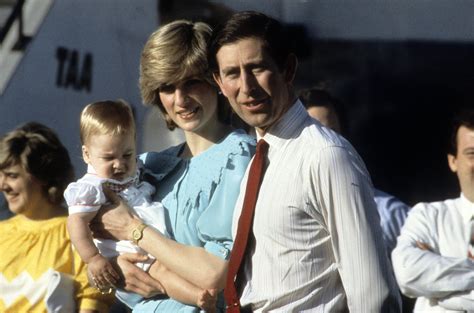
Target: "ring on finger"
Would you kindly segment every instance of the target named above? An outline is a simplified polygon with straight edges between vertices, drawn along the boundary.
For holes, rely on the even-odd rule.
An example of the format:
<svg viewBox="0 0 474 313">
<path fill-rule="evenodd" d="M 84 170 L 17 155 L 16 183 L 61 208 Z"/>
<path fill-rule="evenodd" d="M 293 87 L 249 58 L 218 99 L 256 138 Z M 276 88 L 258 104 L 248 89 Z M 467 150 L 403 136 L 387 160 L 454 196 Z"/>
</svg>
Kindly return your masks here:
<svg viewBox="0 0 474 313">
<path fill-rule="evenodd" d="M 114 287 L 109 285 L 109 286 L 101 288 L 97 288 L 102 295 L 106 295 L 110 294 L 114 291 Z"/>
</svg>

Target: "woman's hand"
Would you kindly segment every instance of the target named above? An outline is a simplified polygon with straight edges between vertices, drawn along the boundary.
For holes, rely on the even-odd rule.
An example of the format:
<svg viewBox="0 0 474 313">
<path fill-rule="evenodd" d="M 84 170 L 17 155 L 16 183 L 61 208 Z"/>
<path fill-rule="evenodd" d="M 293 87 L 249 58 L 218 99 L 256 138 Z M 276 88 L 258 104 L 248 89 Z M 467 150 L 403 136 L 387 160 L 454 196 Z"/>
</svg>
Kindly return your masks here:
<svg viewBox="0 0 474 313">
<path fill-rule="evenodd" d="M 165 293 L 163 286 L 156 280 L 152 278 L 149 274 L 137 267 L 134 263 L 147 261 L 148 257 L 145 255 L 128 253 L 124 253 L 117 258 L 117 263 L 121 270 L 124 277 L 124 289 L 128 291 L 136 293 L 146 298 Z"/>
<path fill-rule="evenodd" d="M 119 240 L 130 240 L 130 236 L 132 231 L 137 225 L 141 223 L 139 219 L 131 213 L 131 211 L 127 203 L 111 190 L 104 186 L 103 185 L 103 190 L 110 203 L 109 205 L 102 206 L 95 218 L 91 221 L 90 226 L 94 237 Z"/>
</svg>

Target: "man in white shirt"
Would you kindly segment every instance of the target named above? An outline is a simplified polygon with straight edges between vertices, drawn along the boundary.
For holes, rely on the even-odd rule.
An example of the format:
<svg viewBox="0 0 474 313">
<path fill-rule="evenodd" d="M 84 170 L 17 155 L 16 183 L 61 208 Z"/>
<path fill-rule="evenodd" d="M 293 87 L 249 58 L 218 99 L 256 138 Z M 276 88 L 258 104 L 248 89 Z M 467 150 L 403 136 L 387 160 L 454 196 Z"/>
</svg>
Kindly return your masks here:
<svg viewBox="0 0 474 313">
<path fill-rule="evenodd" d="M 456 118 L 453 129 L 451 148 L 448 154 L 448 163 L 451 170 L 457 175 L 461 191 L 459 198 L 429 203 L 419 203 L 411 210 L 399 236 L 396 247 L 392 253 L 392 260 L 397 280 L 403 293 L 411 297 L 417 297 L 414 312 L 474 312 L 474 264 L 472 252 L 473 239 L 474 193 L 474 109 L 462 111 Z"/>
<path fill-rule="evenodd" d="M 243 310 L 297 312 L 400 312 L 400 299 L 384 248 L 378 215 L 375 207 L 370 177 L 359 155 L 347 141 L 311 118 L 300 101 L 296 99 L 292 85 L 297 66 L 296 56 L 290 52 L 284 29 L 276 20 L 257 12 L 241 12 L 233 15 L 222 28 L 216 31 L 210 49 L 210 63 L 217 83 L 237 114 L 251 126 L 255 127 L 258 140 L 263 139 L 269 144 L 265 172 L 260 188 L 253 218 L 253 225 L 241 270 L 235 282 L 240 296 L 240 304 Z M 233 233 L 235 237 L 247 181 L 248 172 L 243 180 L 234 218 Z"/>
</svg>

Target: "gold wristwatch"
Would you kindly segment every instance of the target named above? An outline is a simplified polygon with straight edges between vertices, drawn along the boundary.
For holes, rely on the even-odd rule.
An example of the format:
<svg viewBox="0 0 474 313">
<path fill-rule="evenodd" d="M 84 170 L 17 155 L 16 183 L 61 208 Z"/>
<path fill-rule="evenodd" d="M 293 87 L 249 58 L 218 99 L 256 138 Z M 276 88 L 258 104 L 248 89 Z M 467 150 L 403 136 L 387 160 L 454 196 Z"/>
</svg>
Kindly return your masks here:
<svg viewBox="0 0 474 313">
<path fill-rule="evenodd" d="M 132 230 L 132 234 L 131 239 L 132 237 L 132 242 L 136 245 L 138 245 L 138 243 L 143 237 L 143 232 L 146 227 L 148 227 L 149 226 L 141 222 L 141 224 L 136 227 L 136 228 Z"/>
</svg>

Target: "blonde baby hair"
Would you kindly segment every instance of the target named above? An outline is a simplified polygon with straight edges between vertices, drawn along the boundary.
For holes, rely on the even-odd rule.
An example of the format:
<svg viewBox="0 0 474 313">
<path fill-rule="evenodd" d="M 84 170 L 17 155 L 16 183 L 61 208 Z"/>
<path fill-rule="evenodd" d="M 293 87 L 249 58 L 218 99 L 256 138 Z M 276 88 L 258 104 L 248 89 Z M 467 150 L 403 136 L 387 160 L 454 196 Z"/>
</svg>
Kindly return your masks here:
<svg viewBox="0 0 474 313">
<path fill-rule="evenodd" d="M 135 123 L 132 110 L 129 104 L 125 101 L 121 99 L 116 100 L 107 100 L 90 103 L 82 111 L 80 119 L 80 138 L 82 145 L 86 145 L 89 141 L 90 137 L 94 135 L 102 135 L 106 134 L 117 135 L 123 134 L 128 132 L 132 132 L 134 137 L 136 133 L 135 128 Z"/>
</svg>

